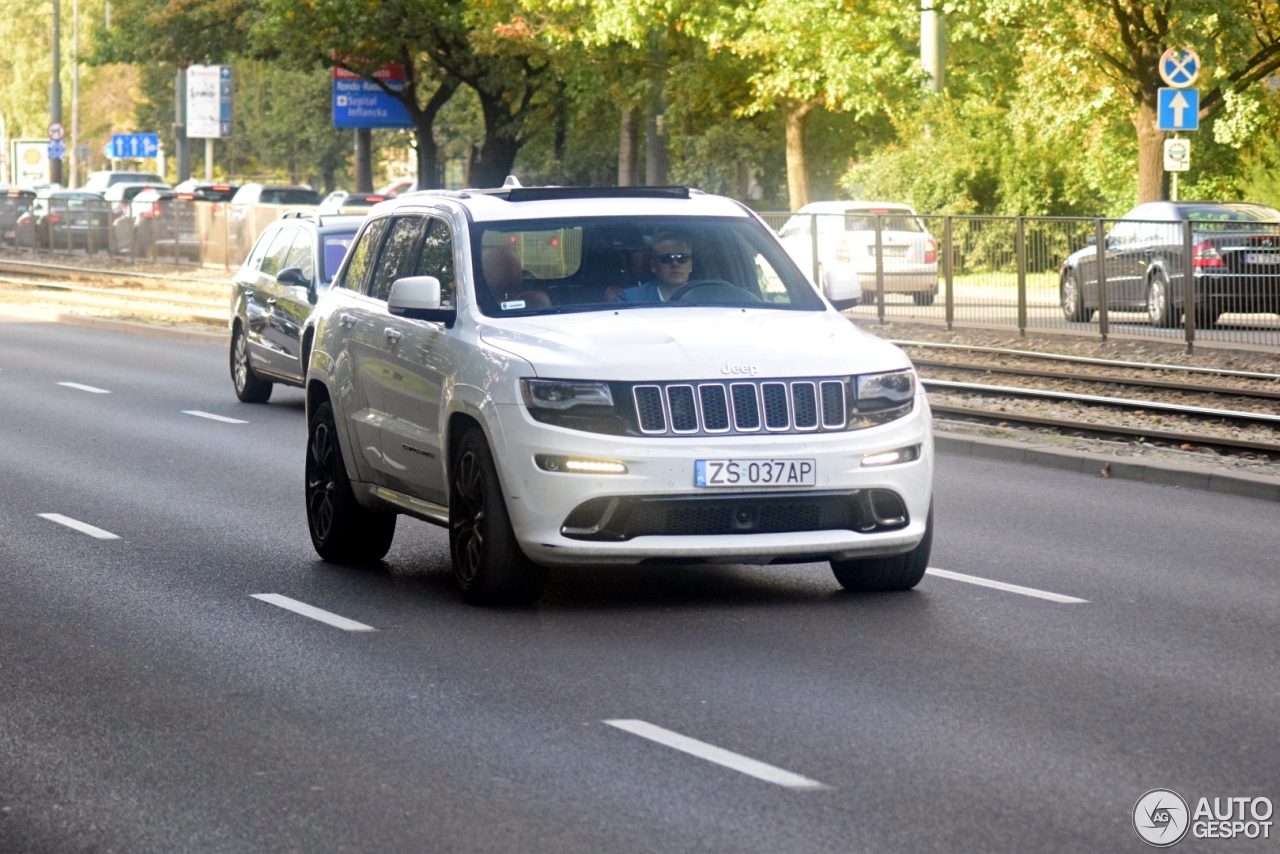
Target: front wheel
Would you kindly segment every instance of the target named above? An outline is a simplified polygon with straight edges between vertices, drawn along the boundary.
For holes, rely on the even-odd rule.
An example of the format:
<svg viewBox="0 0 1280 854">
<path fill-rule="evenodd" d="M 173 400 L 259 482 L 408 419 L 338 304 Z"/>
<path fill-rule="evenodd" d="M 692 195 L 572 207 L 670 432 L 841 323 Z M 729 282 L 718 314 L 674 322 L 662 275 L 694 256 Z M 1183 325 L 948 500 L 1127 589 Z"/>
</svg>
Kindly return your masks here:
<svg viewBox="0 0 1280 854">
<path fill-rule="evenodd" d="M 317 406 L 311 417 L 305 467 L 306 507 L 309 529 L 315 550 L 326 561 L 347 564 L 368 564 L 377 562 L 387 553 L 393 540 L 397 516 L 393 513 L 371 511 L 359 505 L 352 490 L 340 448 L 332 405 L 327 401 Z"/>
<path fill-rule="evenodd" d="M 1094 311 L 1085 307 L 1083 295 L 1076 271 L 1071 271 L 1063 278 L 1060 289 L 1060 301 L 1065 318 L 1071 322 L 1089 322 L 1092 318 Z"/>
<path fill-rule="evenodd" d="M 528 559 L 520 548 L 513 531 L 491 452 L 482 431 L 474 427 L 462 436 L 452 457 L 449 514 L 450 548 L 455 579 L 465 598 L 470 604 L 532 604 L 543 594 L 548 571 Z"/>
<path fill-rule="evenodd" d="M 846 560 L 834 560 L 830 562 L 833 573 L 842 587 L 847 590 L 860 592 L 908 590 L 915 587 L 923 577 L 930 557 L 933 528 L 933 511 L 931 506 L 927 517 L 924 537 L 916 547 L 907 553 L 885 557 L 858 558 Z"/>
<path fill-rule="evenodd" d="M 264 403 L 270 398 L 274 384 L 257 376 L 250 364 L 246 337 L 241 326 L 237 324 L 233 332 L 230 354 L 230 369 L 236 395 L 241 402 L 252 403 Z"/>
<path fill-rule="evenodd" d="M 1149 320 L 1153 326 L 1164 328 L 1172 328 L 1178 325 L 1178 313 L 1173 306 L 1168 282 L 1163 273 L 1157 272 L 1152 275 L 1148 285 L 1147 300 L 1147 309 Z"/>
</svg>

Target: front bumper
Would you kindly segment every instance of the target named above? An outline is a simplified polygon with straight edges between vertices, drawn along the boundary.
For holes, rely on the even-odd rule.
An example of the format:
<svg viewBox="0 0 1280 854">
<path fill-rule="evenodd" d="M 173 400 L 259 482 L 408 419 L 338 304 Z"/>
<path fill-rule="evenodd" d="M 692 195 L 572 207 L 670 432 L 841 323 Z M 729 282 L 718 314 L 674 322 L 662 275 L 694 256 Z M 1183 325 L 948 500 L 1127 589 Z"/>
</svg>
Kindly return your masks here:
<svg viewBox="0 0 1280 854">
<path fill-rule="evenodd" d="M 860 430 L 802 435 L 734 435 L 690 438 L 610 436 L 576 431 L 535 422 L 522 404 L 495 406 L 499 423 L 494 447 L 515 535 L 526 555 L 544 565 L 692 562 L 775 563 L 896 554 L 910 550 L 922 539 L 932 495 L 933 449 L 930 412 L 924 394 L 918 394 L 913 412 L 893 422 Z M 758 514 L 788 502 L 803 503 L 805 496 L 849 496 L 852 503 L 874 490 L 886 490 L 900 497 L 907 521 L 896 529 L 852 530 L 866 525 L 816 530 L 758 530 L 739 533 L 656 533 L 652 525 L 643 533 L 612 541 L 564 535 L 573 511 L 593 499 L 646 499 L 649 504 L 686 499 L 706 501 L 737 496 Z M 759 488 L 701 489 L 693 486 L 695 460 L 729 458 L 754 459 L 814 459 L 818 483 L 807 490 L 771 490 Z M 607 475 L 544 471 L 534 460 L 539 453 L 624 462 L 627 474 Z M 881 467 L 862 467 L 863 455 L 920 444 L 919 460 Z"/>
</svg>

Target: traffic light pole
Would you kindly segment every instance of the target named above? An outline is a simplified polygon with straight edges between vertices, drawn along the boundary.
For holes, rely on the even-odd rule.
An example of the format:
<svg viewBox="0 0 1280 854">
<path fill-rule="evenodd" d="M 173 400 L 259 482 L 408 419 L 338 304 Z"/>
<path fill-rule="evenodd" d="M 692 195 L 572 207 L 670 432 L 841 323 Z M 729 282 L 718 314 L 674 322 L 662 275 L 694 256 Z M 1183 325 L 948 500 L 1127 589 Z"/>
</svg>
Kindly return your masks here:
<svg viewBox="0 0 1280 854">
<path fill-rule="evenodd" d="M 52 0 L 52 79 L 50 87 L 49 115 L 51 125 L 62 123 L 62 97 L 60 81 L 60 0 Z M 61 185 L 63 181 L 63 160 L 49 158 L 50 183 Z"/>
</svg>

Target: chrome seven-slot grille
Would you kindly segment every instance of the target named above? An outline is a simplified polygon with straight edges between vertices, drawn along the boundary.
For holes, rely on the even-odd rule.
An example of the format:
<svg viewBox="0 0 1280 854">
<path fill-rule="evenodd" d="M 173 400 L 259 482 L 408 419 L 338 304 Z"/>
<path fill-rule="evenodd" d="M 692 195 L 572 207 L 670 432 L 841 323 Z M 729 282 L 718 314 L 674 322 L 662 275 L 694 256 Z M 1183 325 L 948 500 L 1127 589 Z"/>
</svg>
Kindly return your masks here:
<svg viewBox="0 0 1280 854">
<path fill-rule="evenodd" d="M 847 426 L 846 381 L 841 379 L 804 379 L 800 380 L 762 380 L 721 382 L 638 384 L 632 390 L 640 431 L 648 435 L 682 435 L 768 432 L 773 433 L 811 432 L 843 429 Z"/>
</svg>

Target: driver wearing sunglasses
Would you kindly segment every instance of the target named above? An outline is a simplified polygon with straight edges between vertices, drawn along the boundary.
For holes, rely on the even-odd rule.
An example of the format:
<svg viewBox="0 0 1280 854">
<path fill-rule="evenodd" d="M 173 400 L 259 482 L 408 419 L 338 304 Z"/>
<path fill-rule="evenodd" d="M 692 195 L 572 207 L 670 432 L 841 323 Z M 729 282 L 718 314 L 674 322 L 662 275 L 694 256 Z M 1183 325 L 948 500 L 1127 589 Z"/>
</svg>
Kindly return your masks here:
<svg viewBox="0 0 1280 854">
<path fill-rule="evenodd" d="M 625 303 L 652 303 L 668 301 L 673 293 L 689 281 L 693 266 L 692 241 L 685 235 L 673 232 L 665 232 L 654 237 L 649 265 L 653 276 L 651 280 L 622 290 L 617 300 Z"/>
</svg>

